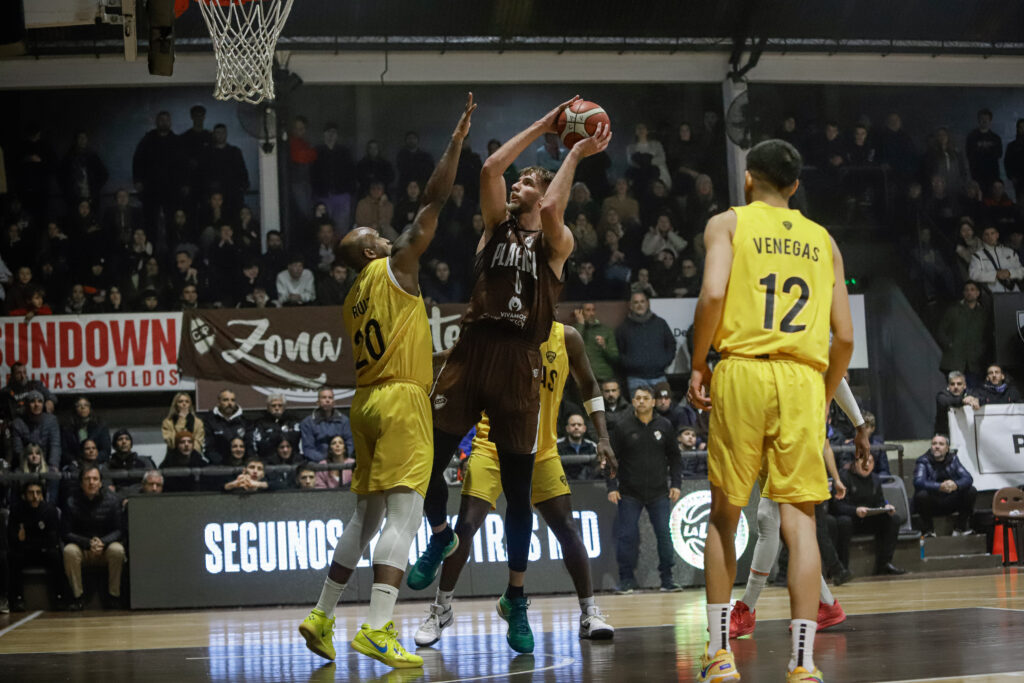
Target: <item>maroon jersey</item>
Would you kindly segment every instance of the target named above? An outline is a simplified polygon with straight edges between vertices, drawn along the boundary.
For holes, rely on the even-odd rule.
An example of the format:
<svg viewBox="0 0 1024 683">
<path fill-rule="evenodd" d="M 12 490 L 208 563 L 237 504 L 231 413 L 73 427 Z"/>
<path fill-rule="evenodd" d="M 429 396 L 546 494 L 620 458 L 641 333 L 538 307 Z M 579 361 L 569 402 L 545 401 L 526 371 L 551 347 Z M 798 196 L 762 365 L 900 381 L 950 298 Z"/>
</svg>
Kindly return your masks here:
<svg viewBox="0 0 1024 683">
<path fill-rule="evenodd" d="M 514 216 L 496 226 L 490 240 L 477 256 L 474 271 L 476 278 L 468 309 L 462 320 L 463 328 L 482 322 L 498 325 L 512 339 L 541 345 L 549 335 L 562 285 L 548 264 L 548 254 L 541 231 L 524 231 Z"/>
</svg>

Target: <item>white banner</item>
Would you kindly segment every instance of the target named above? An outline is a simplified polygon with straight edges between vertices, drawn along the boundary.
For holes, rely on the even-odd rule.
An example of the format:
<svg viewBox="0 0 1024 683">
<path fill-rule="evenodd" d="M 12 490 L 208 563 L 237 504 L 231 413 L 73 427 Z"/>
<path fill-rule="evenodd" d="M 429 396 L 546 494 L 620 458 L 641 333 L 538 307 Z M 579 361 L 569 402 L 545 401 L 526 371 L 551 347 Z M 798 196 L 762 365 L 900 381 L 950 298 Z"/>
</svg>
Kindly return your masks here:
<svg viewBox="0 0 1024 683">
<path fill-rule="evenodd" d="M 1024 483 L 1024 404 L 986 405 L 976 411 L 969 407 L 949 409 L 949 423 L 951 448 L 957 449 L 960 461 L 974 478 L 974 486 L 980 490 L 993 490 L 1008 486 L 1018 486 Z"/>
<path fill-rule="evenodd" d="M 181 377 L 178 368 L 178 358 L 182 313 L 105 314 L 84 316 L 38 316 L 26 323 L 23 318 L 0 318 L 0 373 L 5 384 L 10 381 L 11 365 L 19 361 L 25 364 L 29 377 L 39 380 L 55 393 L 79 393 L 141 391 L 162 391 L 194 388 L 194 383 Z"/>
</svg>

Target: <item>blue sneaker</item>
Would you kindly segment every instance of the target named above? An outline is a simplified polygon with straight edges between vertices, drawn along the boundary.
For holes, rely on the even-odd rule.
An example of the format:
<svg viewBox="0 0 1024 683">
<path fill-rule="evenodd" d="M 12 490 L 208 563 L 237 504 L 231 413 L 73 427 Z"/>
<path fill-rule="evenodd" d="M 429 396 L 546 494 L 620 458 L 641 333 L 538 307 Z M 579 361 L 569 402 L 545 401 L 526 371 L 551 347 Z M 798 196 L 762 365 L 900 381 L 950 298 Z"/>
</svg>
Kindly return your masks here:
<svg viewBox="0 0 1024 683">
<path fill-rule="evenodd" d="M 442 545 L 437 534 L 432 535 L 425 550 L 408 573 L 406 580 L 408 586 L 414 590 L 422 590 L 430 586 L 435 579 L 442 562 L 458 548 L 459 542 L 458 536 L 453 533 L 453 539 L 446 545 Z"/>
<path fill-rule="evenodd" d="M 528 601 L 525 597 L 509 598 L 503 594 L 498 600 L 496 608 L 499 616 L 508 623 L 508 629 L 506 637 L 507 642 L 514 651 L 524 654 L 532 653 L 534 649 L 534 637 L 527 617 Z"/>
</svg>

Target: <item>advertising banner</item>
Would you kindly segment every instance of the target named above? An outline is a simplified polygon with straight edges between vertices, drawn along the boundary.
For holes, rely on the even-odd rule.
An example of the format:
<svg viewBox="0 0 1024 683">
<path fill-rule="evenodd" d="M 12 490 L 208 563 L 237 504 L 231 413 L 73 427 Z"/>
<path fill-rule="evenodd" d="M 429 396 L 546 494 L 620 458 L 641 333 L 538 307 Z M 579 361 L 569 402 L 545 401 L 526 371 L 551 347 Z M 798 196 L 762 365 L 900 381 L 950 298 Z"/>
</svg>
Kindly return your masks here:
<svg viewBox="0 0 1024 683">
<path fill-rule="evenodd" d="M 38 316 L 26 323 L 23 318 L 0 318 L 0 369 L 5 383 L 10 379 L 11 365 L 19 361 L 25 364 L 29 377 L 39 380 L 56 393 L 70 393 L 162 391 L 193 388 L 193 382 L 183 380 L 178 369 L 178 345 L 181 328 L 182 313 L 137 313 L 133 314 L 104 314 L 84 316 Z"/>
<path fill-rule="evenodd" d="M 950 442 L 952 448 L 957 450 L 960 461 L 974 478 L 974 486 L 980 490 L 991 490 L 1024 484 L 1024 404 L 1009 404 L 1005 405 L 986 405 L 975 411 L 969 407 L 950 409 L 949 414 Z"/>
</svg>

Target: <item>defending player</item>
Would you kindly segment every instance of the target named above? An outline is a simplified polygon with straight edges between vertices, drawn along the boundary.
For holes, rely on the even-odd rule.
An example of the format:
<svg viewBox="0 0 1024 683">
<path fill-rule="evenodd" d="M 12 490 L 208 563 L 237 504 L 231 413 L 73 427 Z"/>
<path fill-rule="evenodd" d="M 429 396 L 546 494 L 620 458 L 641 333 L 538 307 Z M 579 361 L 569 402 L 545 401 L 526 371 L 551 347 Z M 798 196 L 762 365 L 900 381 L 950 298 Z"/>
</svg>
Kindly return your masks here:
<svg viewBox="0 0 1024 683">
<path fill-rule="evenodd" d="M 350 412 L 356 457 L 351 490 L 358 495 L 356 510 L 337 543 L 329 572 L 316 606 L 298 628 L 309 649 L 327 659 L 335 659 L 333 640 L 334 609 L 365 548 L 386 520 L 372 557 L 374 577 L 367 620 L 351 642 L 352 649 L 397 668 L 422 667 L 422 658 L 403 649 L 391 619 L 412 541 L 421 524 L 423 501 L 431 469 L 431 425 L 428 392 L 432 374 L 432 345 L 426 311 L 418 286 L 419 261 L 434 236 L 440 211 L 452 189 L 463 139 L 469 131 L 474 104 L 471 92 L 447 149 L 428 182 L 418 215 L 393 245 L 371 228 L 358 228 L 346 235 L 337 249 L 338 256 L 359 274 L 343 304 L 344 321 L 352 341 L 357 387 Z"/>
<path fill-rule="evenodd" d="M 788 667 L 787 682 L 822 682 L 822 673 L 814 667 L 813 652 L 820 574 L 814 505 L 830 498 L 819 446 L 825 441 L 825 413 L 847 368 L 853 347 L 853 334 L 841 254 L 826 230 L 787 205 L 796 188 L 803 161 L 795 148 L 782 140 L 766 140 L 748 152 L 745 188 L 747 204 L 713 216 L 704 231 L 707 250 L 704 280 L 695 316 L 695 340 L 689 398 L 693 406 L 710 411 L 709 480 L 713 497 L 704 557 L 710 642 L 701 660 L 698 681 L 734 681 L 740 679 L 729 643 L 730 595 L 736 572 L 734 534 L 739 516 L 765 460 L 768 468 L 762 495 L 780 503 L 781 531 L 790 551 L 789 577 L 792 617 L 792 655 Z M 712 343 L 723 356 L 712 377 L 706 358 Z"/>
<path fill-rule="evenodd" d="M 486 160 L 481 173 L 480 198 L 484 229 L 476 251 L 475 282 L 457 342 L 437 377 L 431 396 L 434 412 L 434 459 L 430 485 L 424 507 L 434 534 L 408 577 L 408 586 L 420 590 L 431 584 L 443 559 L 454 551 L 459 540 L 447 523 L 447 485 L 442 474 L 464 434 L 487 412 L 491 427 L 489 438 L 496 446 L 506 501 L 505 530 L 510 578 L 505 597 L 508 606 L 509 638 L 511 642 L 530 633 L 523 587 L 532 527 L 530 492 L 533 464 L 537 443 L 542 361 L 539 348 L 549 334 L 562 281 L 563 267 L 574 247 L 574 237 L 562 220 L 578 161 L 605 149 L 612 136 L 607 126 L 599 126 L 594 136 L 576 143 L 555 175 L 537 166 L 523 169 L 507 200 L 504 173 L 510 164 L 542 134 L 555 131 L 559 114 L 579 97 L 560 105 L 511 139 Z"/>
<path fill-rule="evenodd" d="M 557 418 L 564 388 L 570 368 L 583 396 L 592 396 L 584 403 L 598 434 L 598 455 L 614 473 L 616 465 L 606 427 L 603 397 L 586 355 L 582 336 L 573 328 L 554 322 L 550 335 L 540 349 L 544 361 L 540 402 L 541 407 L 539 444 L 532 479 L 532 502 L 561 545 L 565 565 L 573 580 L 581 607 L 579 638 L 604 639 L 613 637 L 614 629 L 606 623 L 595 604 L 588 555 L 572 516 L 571 494 L 557 449 Z M 460 540 L 458 547 L 442 564 L 440 583 L 430 613 L 415 635 L 417 646 L 430 646 L 440 639 L 443 630 L 452 624 L 454 617 L 451 605 L 458 578 L 469 557 L 472 539 L 495 504 L 501 492 L 500 464 L 494 444 L 488 440 L 489 423 L 486 415 L 478 423 L 462 489 L 462 497 L 455 532 Z M 531 632 L 509 644 L 518 652 L 532 652 L 534 643 Z M 510 609 L 505 598 L 498 602 L 499 614 L 505 616 Z"/>
<path fill-rule="evenodd" d="M 757 516 L 758 536 L 752 556 L 750 570 L 743 597 L 733 605 L 730 617 L 730 638 L 736 638 L 752 633 L 756 624 L 756 604 L 778 555 L 780 544 L 780 505 L 767 497 L 759 500 Z M 867 431 L 863 428 L 864 420 L 847 382 L 844 378 L 837 392 L 835 400 L 857 429 L 855 440 L 857 452 L 870 453 L 870 445 Z M 817 617 L 817 632 L 846 621 L 846 615 L 822 576 Z M 826 440 L 823 454 L 827 472 L 833 480 L 836 500 L 845 497 L 846 489 L 839 476 L 834 455 Z"/>
</svg>

